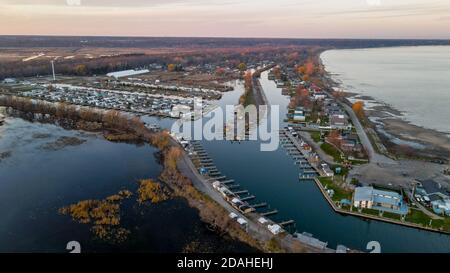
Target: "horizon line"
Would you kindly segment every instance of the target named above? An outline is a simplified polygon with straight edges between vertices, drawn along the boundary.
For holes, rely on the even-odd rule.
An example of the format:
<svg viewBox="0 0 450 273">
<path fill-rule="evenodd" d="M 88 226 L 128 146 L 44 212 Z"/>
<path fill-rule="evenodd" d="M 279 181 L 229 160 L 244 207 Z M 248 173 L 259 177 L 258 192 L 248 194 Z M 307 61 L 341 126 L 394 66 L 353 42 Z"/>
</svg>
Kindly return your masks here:
<svg viewBox="0 0 450 273">
<path fill-rule="evenodd" d="M 234 36 L 156 36 L 134 35 L 93 35 L 89 34 L 83 35 L 53 34 L 0 34 L 0 37 L 93 37 L 116 38 L 159 38 L 163 39 L 172 38 L 185 38 L 208 39 L 259 39 L 288 40 L 412 40 L 431 41 L 435 40 L 442 41 L 450 41 L 450 37 L 448 38 L 410 38 L 412 37 L 404 38 L 384 38 L 380 37 L 374 38 L 357 38 L 343 37 L 337 38 L 329 37 L 325 38 L 303 37 L 256 37 Z"/>
</svg>

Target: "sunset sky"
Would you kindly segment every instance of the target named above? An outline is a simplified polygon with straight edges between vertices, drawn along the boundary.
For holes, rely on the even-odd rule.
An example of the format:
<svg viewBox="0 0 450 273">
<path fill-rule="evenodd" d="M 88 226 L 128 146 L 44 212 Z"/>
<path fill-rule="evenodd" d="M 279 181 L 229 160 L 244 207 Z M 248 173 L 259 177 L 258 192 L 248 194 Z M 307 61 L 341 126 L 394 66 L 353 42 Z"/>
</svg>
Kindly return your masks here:
<svg viewBox="0 0 450 273">
<path fill-rule="evenodd" d="M 47 35 L 94 35 L 139 36 L 240 37 L 282 37 L 305 38 L 450 38 L 450 0 L 240 0 L 123 0 L 0 0 L 0 35 L 20 34 Z"/>
</svg>

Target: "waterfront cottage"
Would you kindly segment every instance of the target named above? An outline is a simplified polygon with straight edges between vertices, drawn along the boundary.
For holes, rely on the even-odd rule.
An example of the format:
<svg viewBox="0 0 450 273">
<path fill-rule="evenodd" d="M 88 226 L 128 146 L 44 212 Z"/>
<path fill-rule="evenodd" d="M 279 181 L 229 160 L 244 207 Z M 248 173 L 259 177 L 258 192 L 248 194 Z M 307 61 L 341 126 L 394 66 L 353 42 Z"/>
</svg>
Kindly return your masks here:
<svg viewBox="0 0 450 273">
<path fill-rule="evenodd" d="M 334 176 L 334 172 L 331 169 L 328 164 L 324 163 L 322 165 L 321 163 L 321 168 L 324 173 L 327 177 L 332 177 Z"/>
<path fill-rule="evenodd" d="M 274 224 L 272 225 L 268 225 L 268 228 L 271 233 L 275 235 L 277 235 L 283 232 L 283 229 L 278 224 Z"/>
</svg>

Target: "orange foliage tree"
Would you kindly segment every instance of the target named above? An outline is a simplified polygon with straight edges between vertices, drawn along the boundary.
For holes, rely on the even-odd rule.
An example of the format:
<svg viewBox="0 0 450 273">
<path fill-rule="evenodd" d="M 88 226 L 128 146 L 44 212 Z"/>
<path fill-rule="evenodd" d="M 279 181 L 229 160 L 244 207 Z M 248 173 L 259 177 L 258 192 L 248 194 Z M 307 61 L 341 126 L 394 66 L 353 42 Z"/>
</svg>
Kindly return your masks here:
<svg viewBox="0 0 450 273">
<path fill-rule="evenodd" d="M 327 138 L 328 142 L 335 145 L 336 147 L 340 147 L 341 145 L 342 140 L 340 132 L 337 130 L 332 130 L 329 134 Z"/>
<path fill-rule="evenodd" d="M 364 113 L 364 102 L 362 101 L 358 101 L 353 104 L 352 108 L 355 113 L 360 119 L 364 118 L 365 114 Z"/>
</svg>

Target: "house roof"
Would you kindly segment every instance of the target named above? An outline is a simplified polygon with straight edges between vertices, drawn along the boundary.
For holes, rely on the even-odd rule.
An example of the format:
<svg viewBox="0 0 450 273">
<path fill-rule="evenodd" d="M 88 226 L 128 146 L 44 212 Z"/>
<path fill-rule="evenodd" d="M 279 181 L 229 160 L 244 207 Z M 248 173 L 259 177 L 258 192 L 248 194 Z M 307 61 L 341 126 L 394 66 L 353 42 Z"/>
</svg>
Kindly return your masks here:
<svg viewBox="0 0 450 273">
<path fill-rule="evenodd" d="M 397 206 L 399 205 L 402 199 L 399 193 L 395 192 L 385 191 L 377 190 L 373 190 L 374 198 L 374 202 L 379 203 L 387 204 Z"/>
<path fill-rule="evenodd" d="M 361 201 L 372 201 L 376 203 L 380 203 L 398 206 L 402 200 L 402 198 L 400 194 L 396 192 L 379 190 L 375 189 L 372 187 L 359 187 L 355 189 L 354 201 L 358 202 Z"/>
<path fill-rule="evenodd" d="M 358 202 L 361 201 L 373 201 L 373 187 L 358 187 L 355 189 L 354 196 L 354 201 Z"/>
</svg>

